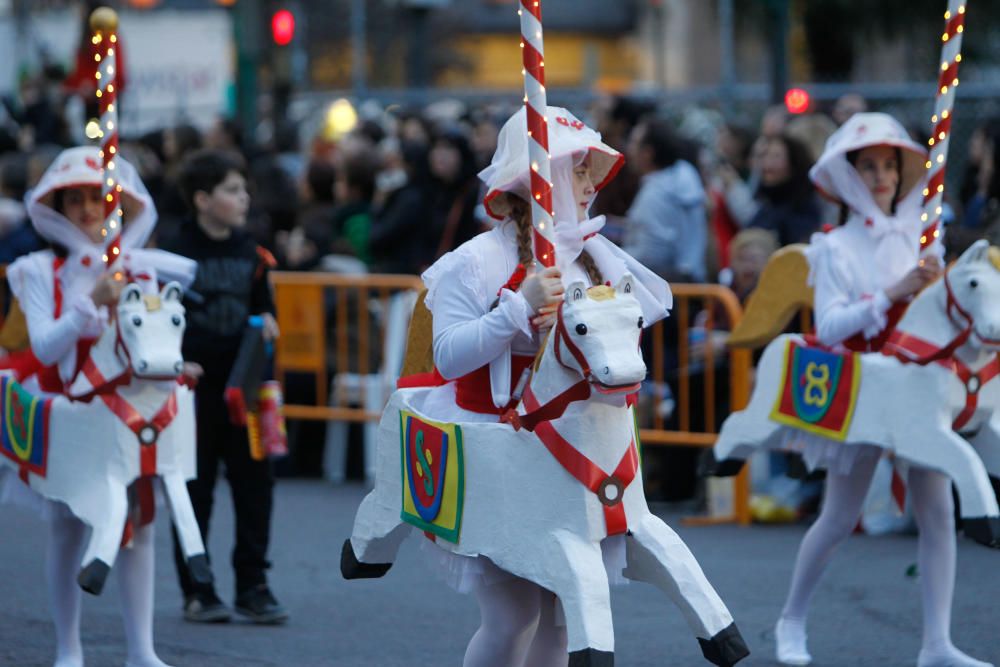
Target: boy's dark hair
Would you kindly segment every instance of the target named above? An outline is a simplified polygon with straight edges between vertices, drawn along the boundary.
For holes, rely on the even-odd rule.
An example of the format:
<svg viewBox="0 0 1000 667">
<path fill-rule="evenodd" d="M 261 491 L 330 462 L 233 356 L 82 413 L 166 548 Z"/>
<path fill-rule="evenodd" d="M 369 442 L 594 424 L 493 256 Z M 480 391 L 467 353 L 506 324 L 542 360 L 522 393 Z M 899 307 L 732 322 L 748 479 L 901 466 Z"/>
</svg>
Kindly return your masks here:
<svg viewBox="0 0 1000 667">
<path fill-rule="evenodd" d="M 246 178 L 247 174 L 245 161 L 242 156 L 235 152 L 215 149 L 203 149 L 191 153 L 182 163 L 178 177 L 178 183 L 185 202 L 193 213 L 197 213 L 194 202 L 195 192 L 202 191 L 210 194 L 232 172 L 236 172 Z"/>
</svg>

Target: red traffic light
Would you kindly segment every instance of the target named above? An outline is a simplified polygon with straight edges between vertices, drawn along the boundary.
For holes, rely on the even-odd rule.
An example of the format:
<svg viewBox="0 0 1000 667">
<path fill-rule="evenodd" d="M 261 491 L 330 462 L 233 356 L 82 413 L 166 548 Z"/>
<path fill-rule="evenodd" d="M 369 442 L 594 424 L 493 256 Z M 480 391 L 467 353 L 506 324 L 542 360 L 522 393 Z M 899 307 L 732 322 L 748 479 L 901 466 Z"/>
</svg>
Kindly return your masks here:
<svg viewBox="0 0 1000 667">
<path fill-rule="evenodd" d="M 271 26 L 272 38 L 276 45 L 281 46 L 285 46 L 291 43 L 294 37 L 295 27 L 295 18 L 291 11 L 283 9 L 274 13 L 272 17 Z"/>
<path fill-rule="evenodd" d="M 806 112 L 810 109 L 811 99 L 808 92 L 800 88 L 792 88 L 787 91 L 785 97 L 785 105 L 790 114 L 801 114 Z"/>
</svg>

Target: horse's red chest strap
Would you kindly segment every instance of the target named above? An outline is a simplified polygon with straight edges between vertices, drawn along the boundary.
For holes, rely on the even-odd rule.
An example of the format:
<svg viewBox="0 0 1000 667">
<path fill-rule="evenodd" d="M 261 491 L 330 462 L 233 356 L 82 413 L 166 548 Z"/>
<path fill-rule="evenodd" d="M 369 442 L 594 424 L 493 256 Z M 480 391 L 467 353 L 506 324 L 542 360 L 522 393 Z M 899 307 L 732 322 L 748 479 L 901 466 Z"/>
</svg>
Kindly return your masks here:
<svg viewBox="0 0 1000 667">
<path fill-rule="evenodd" d="M 156 444 L 160 433 L 169 426 L 177 414 L 178 408 L 176 392 L 172 391 L 162 407 L 151 419 L 147 420 L 129 403 L 114 391 L 96 394 L 114 414 L 135 434 L 140 444 L 140 476 L 152 476 L 157 474 L 156 463 L 157 448 Z M 86 365 L 83 371 L 92 385 L 99 386 L 105 381 L 94 366 Z"/>
<path fill-rule="evenodd" d="M 614 472 L 610 476 L 559 434 L 550 421 L 541 421 L 534 429 L 536 434 L 545 446 L 563 468 L 598 497 L 603 506 L 607 535 L 624 534 L 627 530 L 627 520 L 623 503 L 624 490 L 634 481 L 638 468 L 638 457 L 634 440 L 631 440 L 626 451 Z M 528 385 L 523 398 L 525 406 L 529 411 L 538 409 L 540 404 Z"/>
<path fill-rule="evenodd" d="M 1000 357 L 996 356 L 985 366 L 975 373 L 964 363 L 952 355 L 942 358 L 935 358 L 941 349 L 929 342 L 911 335 L 894 332 L 883 350 L 883 354 L 895 357 L 905 363 L 921 363 L 921 359 L 933 359 L 933 362 L 948 368 L 958 377 L 965 387 L 966 395 L 965 406 L 953 422 L 952 429 L 958 431 L 968 424 L 978 407 L 978 395 L 982 388 L 1000 374 Z"/>
</svg>

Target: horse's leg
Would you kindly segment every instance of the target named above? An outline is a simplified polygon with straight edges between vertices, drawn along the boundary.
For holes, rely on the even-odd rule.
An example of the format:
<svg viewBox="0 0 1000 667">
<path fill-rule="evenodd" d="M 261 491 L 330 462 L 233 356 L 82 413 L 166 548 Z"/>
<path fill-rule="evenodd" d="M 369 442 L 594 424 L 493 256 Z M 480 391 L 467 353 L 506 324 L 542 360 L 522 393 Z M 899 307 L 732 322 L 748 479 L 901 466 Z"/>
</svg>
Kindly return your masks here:
<svg viewBox="0 0 1000 667">
<path fill-rule="evenodd" d="M 181 549 L 188 566 L 188 571 L 192 580 L 199 585 L 208 585 L 213 583 L 213 577 L 187 487 L 185 479 L 178 470 L 161 476 L 163 488 Z"/>
<path fill-rule="evenodd" d="M 560 529 L 553 534 L 554 540 L 547 545 L 555 548 L 546 554 L 551 588 L 561 603 L 565 614 L 570 667 L 610 667 L 614 661 L 614 643 L 609 584 L 602 554 L 600 543 L 591 542 L 575 534 Z"/>
<path fill-rule="evenodd" d="M 78 583 L 85 592 L 100 595 L 109 572 L 114 563 L 118 553 L 127 516 L 128 506 L 128 499 L 125 487 L 114 480 L 107 479 L 103 482 L 106 507 L 105 521 L 94 526 L 82 560 L 82 568 L 77 578 Z M 101 483 L 98 482 L 95 491 L 99 493 Z"/>
<path fill-rule="evenodd" d="M 627 538 L 627 568 L 624 573 L 628 578 L 653 584 L 667 593 L 682 612 L 698 640 L 705 658 L 716 665 L 725 666 L 733 665 L 750 653 L 726 606 L 708 581 L 693 555 L 677 534 L 655 515 L 646 514 L 634 525 Z"/>
<path fill-rule="evenodd" d="M 928 429 L 928 438 L 917 447 L 909 447 L 905 453 L 899 452 L 911 463 L 943 472 L 951 478 L 959 494 L 964 533 L 978 542 L 996 548 L 1000 548 L 1000 509 L 983 462 L 972 445 L 951 430 L 951 428 L 935 430 Z"/>
<path fill-rule="evenodd" d="M 710 451 L 711 455 L 710 460 L 703 462 L 699 472 L 703 475 L 726 477 L 738 474 L 742 469 L 745 461 L 777 430 L 778 426 L 768 420 L 752 403 L 746 410 L 732 413 L 724 422 L 715 445 Z"/>
<path fill-rule="evenodd" d="M 1000 478 L 1000 411 L 997 411 L 991 418 L 969 441 L 980 457 L 987 471 L 990 476 Z"/>
<path fill-rule="evenodd" d="M 400 545 L 409 532 L 410 526 L 401 522 L 398 497 L 395 503 L 389 504 L 380 495 L 377 486 L 361 503 L 356 516 L 352 536 L 344 542 L 341 558 L 341 573 L 345 579 L 368 578 L 377 578 L 383 576 L 392 566 Z"/>
</svg>

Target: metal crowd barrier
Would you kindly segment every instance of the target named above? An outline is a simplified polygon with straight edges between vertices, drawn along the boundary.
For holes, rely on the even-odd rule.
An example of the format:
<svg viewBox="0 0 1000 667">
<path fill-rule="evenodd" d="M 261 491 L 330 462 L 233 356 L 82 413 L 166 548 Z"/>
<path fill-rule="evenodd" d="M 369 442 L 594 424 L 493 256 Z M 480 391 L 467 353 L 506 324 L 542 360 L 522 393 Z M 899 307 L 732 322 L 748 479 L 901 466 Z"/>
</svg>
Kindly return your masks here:
<svg viewBox="0 0 1000 667">
<path fill-rule="evenodd" d="M 281 336 L 276 344 L 275 375 L 283 383 L 296 373 L 299 391 L 309 386 L 312 402 L 298 402 L 286 383 L 285 415 L 288 419 L 327 420 L 336 423 L 363 422 L 370 425 L 365 439 L 374 440 L 375 426 L 402 367 L 408 320 L 422 283 L 418 277 L 406 275 L 349 275 L 314 272 L 271 272 Z M 743 313 L 737 298 L 729 289 L 718 285 L 673 284 L 674 306 L 670 319 L 656 324 L 646 332 L 644 344 L 650 369 L 646 391 L 639 401 L 638 420 L 643 447 L 682 446 L 706 448 L 715 444 L 717 425 L 726 414 L 717 405 L 720 395 L 728 398 L 728 410 L 743 409 L 750 396 L 751 351 L 730 349 L 720 353 L 705 344 L 703 353 L 695 354 L 697 341 L 689 334 L 697 311 L 706 310 L 698 331 L 700 339 L 710 342 L 717 331 L 733 329 Z M 689 518 L 687 523 L 700 524 L 730 522 L 749 523 L 749 465 L 733 481 L 723 510 L 710 516 Z M 366 442 L 366 466 L 374 462 L 374 442 Z"/>
</svg>

